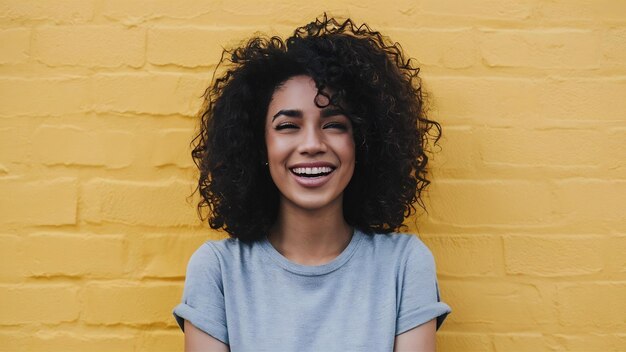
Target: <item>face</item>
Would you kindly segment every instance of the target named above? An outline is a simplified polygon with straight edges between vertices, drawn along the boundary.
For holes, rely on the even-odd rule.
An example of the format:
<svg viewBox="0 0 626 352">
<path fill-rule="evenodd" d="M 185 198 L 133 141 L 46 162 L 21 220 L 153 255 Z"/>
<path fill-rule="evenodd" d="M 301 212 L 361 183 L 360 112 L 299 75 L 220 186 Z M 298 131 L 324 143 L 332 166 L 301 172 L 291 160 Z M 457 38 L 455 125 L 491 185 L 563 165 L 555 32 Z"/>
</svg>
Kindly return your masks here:
<svg viewBox="0 0 626 352">
<path fill-rule="evenodd" d="M 320 108 L 314 104 L 318 91 L 313 80 L 307 76 L 295 76 L 287 81 L 275 91 L 270 102 L 266 119 L 265 137 L 270 174 L 281 194 L 281 204 L 310 210 L 314 210 L 335 206 L 341 206 L 343 199 L 343 192 L 353 175 L 355 160 L 355 148 L 350 120 L 335 107 L 331 106 Z M 322 106 L 328 101 L 324 96 L 319 96 L 318 101 Z"/>
</svg>

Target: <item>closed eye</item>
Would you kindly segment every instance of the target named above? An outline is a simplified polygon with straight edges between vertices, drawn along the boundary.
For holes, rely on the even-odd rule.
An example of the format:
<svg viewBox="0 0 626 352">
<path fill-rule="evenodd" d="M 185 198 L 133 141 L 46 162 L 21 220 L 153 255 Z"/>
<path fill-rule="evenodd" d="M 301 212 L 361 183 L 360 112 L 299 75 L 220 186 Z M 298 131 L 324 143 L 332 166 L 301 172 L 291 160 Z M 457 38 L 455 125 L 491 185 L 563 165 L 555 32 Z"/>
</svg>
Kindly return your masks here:
<svg viewBox="0 0 626 352">
<path fill-rule="evenodd" d="M 333 122 L 334 123 L 329 123 L 325 125 L 324 124 L 324 128 L 332 128 L 339 129 L 344 131 L 348 129 L 348 128 L 345 124 L 341 123 Z"/>
<path fill-rule="evenodd" d="M 278 124 L 275 128 L 275 130 L 293 129 L 299 128 L 298 127 L 298 126 L 294 124 L 288 123 L 284 123 L 279 125 Z"/>
</svg>

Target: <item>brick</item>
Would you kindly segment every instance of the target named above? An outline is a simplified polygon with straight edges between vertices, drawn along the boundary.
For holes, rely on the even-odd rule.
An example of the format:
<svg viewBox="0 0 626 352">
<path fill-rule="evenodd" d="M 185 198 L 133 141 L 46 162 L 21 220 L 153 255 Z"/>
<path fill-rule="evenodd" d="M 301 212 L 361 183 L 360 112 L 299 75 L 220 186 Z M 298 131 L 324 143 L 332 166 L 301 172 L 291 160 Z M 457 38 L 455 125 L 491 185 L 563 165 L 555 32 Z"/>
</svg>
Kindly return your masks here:
<svg viewBox="0 0 626 352">
<path fill-rule="evenodd" d="M 621 273 L 626 273 L 626 256 L 623 254 L 626 253 L 626 235 L 613 235 L 607 239 L 607 244 L 608 242 L 607 249 L 608 251 L 605 257 L 607 261 L 606 269 L 610 272 Z"/>
<path fill-rule="evenodd" d="M 420 236 L 431 250 L 437 259 L 437 272 L 441 275 L 457 277 L 482 276 L 491 276 L 499 274 L 502 263 L 502 247 L 500 238 L 496 236 L 470 235 L 421 235 Z"/>
<path fill-rule="evenodd" d="M 4 286 L 0 291 L 0 309 L 3 313 L 0 317 L 0 325 L 10 325 L 44 323 L 56 323 L 76 321 L 79 315 L 78 288 L 74 286 L 64 285 L 48 284 L 44 285 L 14 286 Z"/>
<path fill-rule="evenodd" d="M 46 20 L 54 22 L 69 23 L 79 23 L 86 22 L 92 19 L 94 10 L 94 2 L 86 0 L 59 0 L 55 1 L 5 1 L 0 3 L 0 17 L 4 22 L 8 21 L 37 21 Z"/>
<path fill-rule="evenodd" d="M 10 235 L 0 235 L 0 282 L 20 281 L 24 277 L 25 271 L 22 264 L 25 258 L 27 258 L 24 254 L 22 247 L 23 240 L 20 236 Z"/>
<path fill-rule="evenodd" d="M 491 338 L 486 334 L 476 333 L 458 332 L 456 331 L 452 332 L 444 331 L 448 323 L 447 321 L 436 334 L 436 345 L 438 350 L 443 351 L 456 351 L 479 352 L 493 352 Z"/>
<path fill-rule="evenodd" d="M 0 180 L 0 209 L 3 209 L 0 218 L 1 223 L 21 223 L 31 225 L 64 225 L 76 223 L 77 190 L 77 182 L 75 178 L 65 177 L 35 181 L 28 181 L 17 179 L 10 179 Z"/>
<path fill-rule="evenodd" d="M 96 223 L 110 222 L 134 225 L 165 226 L 178 226 L 199 225 L 200 223 L 194 207 L 184 200 L 193 190 L 191 184 L 178 180 L 172 179 L 164 181 L 147 182 L 98 179 L 93 179 L 83 184 L 81 202 L 80 202 L 82 218 L 89 222 Z"/>
<path fill-rule="evenodd" d="M 99 334 L 85 333 L 78 333 L 59 331 L 40 330 L 34 333 L 12 333 L 0 332 L 0 351 L 53 351 L 76 352 L 82 352 L 87 350 L 95 352 L 103 351 L 130 351 L 134 350 L 135 338 L 133 334 L 125 333 L 103 333 Z"/>
<path fill-rule="evenodd" d="M 173 128 L 156 131 L 154 138 L 155 144 L 152 150 L 151 163 L 154 166 L 159 166 L 174 165 L 178 167 L 185 168 L 195 167 L 191 155 L 192 148 L 190 144 L 195 135 L 195 131 L 190 129 L 181 129 Z"/>
<path fill-rule="evenodd" d="M 605 32 L 602 37 L 602 49 L 604 61 L 605 62 L 610 65 L 621 66 L 626 66 L 626 29 L 610 29 Z"/>
<path fill-rule="evenodd" d="M 222 54 L 223 48 L 236 46 L 241 41 L 247 39 L 254 32 L 250 30 L 238 30 L 219 28 L 212 29 L 202 28 L 157 27 L 149 30 L 148 35 L 147 57 L 149 62 L 153 64 L 160 65 L 173 64 L 188 67 L 193 67 L 214 65 L 218 63 Z"/>
<path fill-rule="evenodd" d="M 626 334 L 622 333 L 615 333 L 611 334 L 607 333 L 580 333 L 578 334 L 555 334 L 555 338 L 561 342 L 562 350 L 571 351 L 622 351 L 626 345 Z"/>
<path fill-rule="evenodd" d="M 205 231 L 194 235 L 189 233 L 135 236 L 129 239 L 130 241 L 128 249 L 130 258 L 129 267 L 134 268 L 133 272 L 141 277 L 155 277 L 184 278 L 185 276 L 188 259 L 198 247 L 208 240 Z"/>
<path fill-rule="evenodd" d="M 507 235 L 503 237 L 504 245 L 505 268 L 508 274 L 518 274 L 549 277 L 593 274 L 601 271 L 603 267 L 604 249 L 604 238 L 599 236 L 571 235 L 555 235 L 529 236 Z"/>
<path fill-rule="evenodd" d="M 554 303 L 547 299 L 548 293 L 543 291 L 539 286 L 526 283 L 502 282 L 452 282 L 448 280 L 440 280 L 440 286 L 443 301 L 448 303 L 456 312 L 463 312 L 459 314 L 451 314 L 448 318 L 452 324 L 479 324 L 483 326 L 506 326 L 511 329 L 525 328 L 539 324 L 554 324 L 555 320 L 552 313 L 552 307 Z M 512 321 L 511 317 L 516 317 Z"/>
<path fill-rule="evenodd" d="M 127 242 L 123 235 L 82 235 L 55 233 L 41 233 L 27 236 L 22 247 L 25 255 L 21 261 L 23 266 L 31 276 L 44 277 L 59 275 L 81 277 L 118 277 L 126 271 L 126 250 Z"/>
<path fill-rule="evenodd" d="M 626 181 L 620 180 L 600 180 L 576 178 L 558 181 L 552 191 L 555 195 L 557 205 L 555 213 L 568 223 L 582 229 L 597 231 L 607 226 L 622 230 L 626 230 L 624 219 L 623 203 L 626 192 Z"/>
<path fill-rule="evenodd" d="M 534 79 L 482 78 L 479 80 L 474 78 L 456 77 L 432 76 L 424 80 L 424 88 L 430 95 L 432 101 L 431 105 L 435 110 L 437 121 L 447 124 L 458 123 L 500 125 L 509 125 L 518 121 L 523 121 L 527 124 L 529 120 L 536 118 L 540 113 L 538 87 L 539 89 L 541 81 Z"/>
<path fill-rule="evenodd" d="M 33 134 L 33 148 L 36 160 L 48 165 L 79 165 L 108 166 L 114 168 L 122 168 L 130 165 L 134 159 L 133 134 L 125 131 L 107 131 L 87 130 L 73 125 L 41 125 Z"/>
<path fill-rule="evenodd" d="M 500 1 L 494 0 L 468 1 L 449 1 L 445 2 L 434 0 L 423 0 L 420 7 L 425 13 L 446 16 L 454 16 L 501 19 L 505 18 L 508 20 L 521 20 L 526 19 L 531 15 L 534 4 L 528 0 L 517 1 L 511 0 Z"/>
<path fill-rule="evenodd" d="M 13 28 L 9 29 L 0 30 L 0 47 L 3 49 L 0 52 L 0 64 L 9 64 L 22 63 L 27 61 L 29 57 L 30 41 L 30 29 L 22 28 Z"/>
<path fill-rule="evenodd" d="M 28 139 L 25 134 L 21 129 L 12 127 L 0 127 L 0 161 L 10 163 L 28 163 L 29 151 Z"/>
<path fill-rule="evenodd" d="M 604 0 L 600 0 L 591 2 L 583 0 L 570 0 L 566 2 L 545 2 L 537 3 L 535 11 L 536 15 L 539 20 L 546 20 L 558 22 L 567 21 L 596 21 L 600 22 L 609 21 L 618 21 L 623 22 L 624 18 L 623 14 L 626 13 L 626 3 L 620 1 Z"/>
<path fill-rule="evenodd" d="M 588 120 L 596 122 L 610 120 L 623 121 L 624 117 L 622 112 L 626 110 L 626 99 L 621 99 L 626 88 L 626 79 L 619 78 L 611 79 L 607 78 L 603 79 L 568 78 L 566 79 L 552 79 L 541 85 L 539 92 L 539 107 L 545 110 L 543 114 L 537 115 L 555 119 Z"/>
<path fill-rule="evenodd" d="M 613 172 L 617 173 L 615 178 L 622 179 L 626 177 L 620 177 L 620 175 L 626 174 L 626 143 L 622 143 L 626 138 L 626 129 L 617 129 L 606 132 L 607 147 L 603 152 L 603 156 L 598 159 L 598 165 L 602 167 L 608 176 Z"/>
<path fill-rule="evenodd" d="M 184 350 L 184 333 L 178 328 L 173 331 L 146 331 L 137 342 L 137 351 L 180 351 Z"/>
<path fill-rule="evenodd" d="M 543 182 L 536 182 L 509 180 L 495 180 L 491 181 L 475 180 L 438 179 L 429 186 L 430 217 L 434 222 L 468 226 L 500 226 L 543 225 L 554 220 L 555 200 L 551 193 L 551 186 Z"/>
<path fill-rule="evenodd" d="M 157 323 L 163 323 L 169 326 L 175 326 L 175 322 L 170 312 L 180 301 L 182 294 L 182 286 L 169 284 L 148 284 L 144 283 L 140 285 L 120 283 L 89 283 L 84 289 L 83 302 L 81 318 L 87 323 L 96 325 L 109 324 L 129 324 L 134 325 L 139 324 L 147 325 Z"/>
<path fill-rule="evenodd" d="M 626 282 L 577 282 L 573 283 L 558 283 L 558 303 L 559 322 L 564 326 L 582 326 L 589 327 L 594 326 L 602 329 L 606 329 L 610 327 L 619 327 L 623 329 L 626 325 L 624 314 L 626 310 Z"/>
<path fill-rule="evenodd" d="M 83 112 L 89 109 L 90 95 L 90 83 L 88 78 L 68 78 L 64 77 L 56 78 L 32 79 L 0 77 L 0 116 L 28 115 L 33 116 L 56 116 L 70 113 Z"/>
<path fill-rule="evenodd" d="M 202 105 L 202 95 L 209 83 L 209 78 L 205 79 L 200 78 L 198 74 L 193 75 L 173 74 L 145 74 L 99 74 L 94 77 L 94 94 L 96 106 L 96 110 L 103 112 L 111 111 L 118 112 L 145 113 L 159 115 L 178 114 L 188 116 L 195 116 Z"/>
<path fill-rule="evenodd" d="M 448 124 L 453 123 L 463 123 L 496 126 L 526 126 L 530 123 L 540 125 L 546 121 L 571 120 L 586 120 L 595 122 L 612 120 L 619 121 L 623 120 L 622 111 L 626 111 L 626 100 L 621 98 L 626 87 L 626 80 L 621 78 L 570 78 L 530 79 L 486 78 L 478 80 L 474 78 L 433 76 L 425 80 L 425 88 L 431 95 L 438 121 Z"/>
<path fill-rule="evenodd" d="M 114 0 L 109 0 L 101 4 L 101 12 L 104 17 L 120 21 L 129 24 L 135 24 L 150 20 L 166 18 L 183 19 L 190 19 L 206 13 L 214 12 L 216 7 L 215 3 L 201 1 L 199 2 L 174 2 L 166 0 L 142 0 L 136 1 Z"/>
<path fill-rule="evenodd" d="M 286 0 L 232 1 L 220 3 L 196 1 L 192 2 L 178 3 L 165 0 L 147 0 L 129 2 L 121 0 L 111 0 L 102 4 L 101 11 L 106 18 L 113 19 L 128 25 L 135 25 L 150 21 L 182 23 L 188 24 L 190 23 L 220 25 L 228 27 L 238 27 L 245 26 L 251 28 L 251 31 L 261 30 L 267 27 L 289 23 L 291 32 L 293 22 L 301 25 L 311 20 L 320 13 L 319 4 L 296 2 Z M 309 13 L 304 20 L 295 18 L 294 13 Z M 272 21 L 266 21 L 269 17 Z"/>
<path fill-rule="evenodd" d="M 569 68 L 577 69 L 586 68 L 595 68 L 599 66 L 601 54 L 599 36 L 596 32 L 576 30 L 547 30 L 543 31 L 535 30 L 530 31 L 512 30 L 485 31 L 481 32 L 479 39 L 482 56 L 486 65 L 493 67 L 515 67 L 556 68 L 560 69 Z"/>
<path fill-rule="evenodd" d="M 33 55 L 42 62 L 52 66 L 67 65 L 75 65 L 93 67 L 116 67 L 126 65 L 138 67 L 144 64 L 145 42 L 145 30 L 140 28 L 128 28 L 113 26 L 55 26 L 37 28 L 33 37 Z"/>
<path fill-rule="evenodd" d="M 468 174 L 472 174 L 476 169 L 481 167 L 480 142 L 474 128 L 467 126 L 445 126 L 441 138 L 438 142 L 438 147 L 434 148 L 435 153 L 430 157 L 429 161 L 433 174 L 441 175 L 451 178 L 466 178 Z"/>
<path fill-rule="evenodd" d="M 546 336 L 545 334 L 532 332 L 530 333 L 517 333 L 495 334 L 492 335 L 493 345 L 495 351 L 512 351 L 521 352 L 526 351 L 530 352 L 543 351 L 551 351 L 562 350 L 562 346 L 551 336 Z"/>
<path fill-rule="evenodd" d="M 251 1 L 239 0 L 222 3 L 215 15 L 228 19 L 238 25 L 250 25 L 258 22 L 267 24 L 267 21 L 258 21 L 264 17 L 273 19 L 272 23 L 278 23 L 288 25 L 293 28 L 294 21 L 299 26 L 314 20 L 314 17 L 321 15 L 320 4 L 301 2 L 295 2 L 287 0 L 255 0 Z M 332 7 L 337 5 L 329 1 L 327 7 Z M 297 13 L 306 19 L 300 19 L 301 16 L 293 16 Z M 404 0 L 398 0 L 400 4 Z M 352 6 L 355 8 L 361 6 Z M 340 11 L 346 12 L 346 9 Z M 346 8 L 342 6 L 338 8 Z"/>
<path fill-rule="evenodd" d="M 478 45 L 472 29 L 422 29 L 416 30 L 409 28 L 407 29 L 388 29 L 384 30 L 384 34 L 389 36 L 392 41 L 400 43 L 405 53 L 410 57 L 414 57 L 420 65 L 427 65 L 440 66 L 453 69 L 460 69 L 472 67 L 479 62 L 479 56 Z"/>
<path fill-rule="evenodd" d="M 562 129 L 558 130 L 532 130 L 512 128 L 480 128 L 473 132 L 475 140 L 479 145 L 479 152 L 484 162 L 488 164 L 514 165 L 533 167 L 560 167 L 565 166 L 588 167 L 598 167 L 599 155 L 605 160 L 623 160 L 620 156 L 610 152 L 610 141 L 607 137 L 607 133 L 603 131 Z"/>
</svg>

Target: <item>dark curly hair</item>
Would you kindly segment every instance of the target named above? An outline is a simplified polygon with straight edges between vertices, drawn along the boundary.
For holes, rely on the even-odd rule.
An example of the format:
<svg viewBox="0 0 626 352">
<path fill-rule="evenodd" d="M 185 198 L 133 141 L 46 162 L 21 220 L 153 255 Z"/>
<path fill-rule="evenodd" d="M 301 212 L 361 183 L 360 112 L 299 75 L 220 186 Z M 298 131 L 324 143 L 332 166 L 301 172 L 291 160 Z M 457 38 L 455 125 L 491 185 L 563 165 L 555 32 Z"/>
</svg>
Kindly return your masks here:
<svg viewBox="0 0 626 352">
<path fill-rule="evenodd" d="M 405 218 L 415 211 L 414 202 L 426 209 L 420 196 L 430 181 L 426 179 L 427 149 L 430 135 L 436 144 L 441 136 L 441 125 L 425 117 L 424 95 L 418 75 L 419 71 L 404 54 L 399 44 L 392 42 L 365 24 L 358 26 L 350 19 L 340 22 L 325 15 L 298 29 L 284 41 L 278 37 L 255 36 L 241 46 L 231 50 L 224 50 L 216 71 L 222 71 L 205 92 L 205 103 L 201 112 L 200 131 L 193 140 L 192 157 L 200 172 L 198 186 L 201 196 L 197 212 L 203 221 L 202 208 L 209 208 L 208 222 L 212 229 L 222 228 L 231 236 L 246 242 L 261 239 L 276 220 L 279 202 L 279 193 L 265 165 L 267 159 L 264 132 L 267 109 L 275 88 L 293 76 L 308 75 L 315 81 L 319 94 L 327 96 L 332 104 L 341 108 L 354 126 L 355 156 L 357 162 L 353 176 L 344 192 L 344 216 L 347 223 L 366 233 L 387 233 L 400 229 Z M 325 88 L 332 88 L 332 97 L 327 95 Z M 429 133 L 434 125 L 436 131 L 433 135 Z"/>
</svg>

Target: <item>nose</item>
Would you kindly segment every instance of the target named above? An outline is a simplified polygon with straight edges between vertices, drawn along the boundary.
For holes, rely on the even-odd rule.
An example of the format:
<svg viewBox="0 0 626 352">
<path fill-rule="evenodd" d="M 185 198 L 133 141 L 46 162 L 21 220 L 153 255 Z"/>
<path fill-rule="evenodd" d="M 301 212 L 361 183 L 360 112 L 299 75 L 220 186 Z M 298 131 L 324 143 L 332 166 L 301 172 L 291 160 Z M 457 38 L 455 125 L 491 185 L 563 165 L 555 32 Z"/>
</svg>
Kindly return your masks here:
<svg viewBox="0 0 626 352">
<path fill-rule="evenodd" d="M 302 140 L 299 145 L 298 150 L 301 154 L 305 154 L 316 155 L 316 154 L 323 153 L 327 151 L 327 147 L 322 131 L 318 128 L 310 126 L 306 128 L 305 127 Z"/>
</svg>

